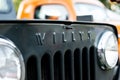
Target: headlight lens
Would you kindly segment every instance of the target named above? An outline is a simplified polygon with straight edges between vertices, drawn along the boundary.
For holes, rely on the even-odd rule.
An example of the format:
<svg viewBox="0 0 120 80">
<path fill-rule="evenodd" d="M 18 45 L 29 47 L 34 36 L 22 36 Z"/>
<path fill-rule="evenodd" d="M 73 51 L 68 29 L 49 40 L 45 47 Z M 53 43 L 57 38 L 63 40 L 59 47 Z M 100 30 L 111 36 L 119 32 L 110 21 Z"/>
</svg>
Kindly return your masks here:
<svg viewBox="0 0 120 80">
<path fill-rule="evenodd" d="M 25 75 L 25 71 L 24 64 L 22 56 L 20 52 L 14 44 L 9 40 L 7 40 L 0 38 L 0 80 L 23 80 L 23 79 Z"/>
<path fill-rule="evenodd" d="M 109 31 L 105 31 L 107 32 L 103 33 L 102 37 L 101 37 L 99 42 L 98 45 L 98 58 L 101 65 L 100 65 L 102 69 L 111 69 L 115 67 L 117 63 L 118 59 L 118 44 L 117 39 L 113 32 Z"/>
</svg>

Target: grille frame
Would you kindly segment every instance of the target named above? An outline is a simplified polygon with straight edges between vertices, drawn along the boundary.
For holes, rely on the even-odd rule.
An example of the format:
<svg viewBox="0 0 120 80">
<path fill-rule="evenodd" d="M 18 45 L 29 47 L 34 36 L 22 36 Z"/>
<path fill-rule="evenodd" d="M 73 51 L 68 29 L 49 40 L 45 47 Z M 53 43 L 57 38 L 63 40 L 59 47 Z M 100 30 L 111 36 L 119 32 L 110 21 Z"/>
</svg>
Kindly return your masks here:
<svg viewBox="0 0 120 80">
<path fill-rule="evenodd" d="M 47 63 L 51 65 L 49 65 L 49 79 L 50 80 L 53 80 L 58 79 L 54 77 L 54 57 L 55 53 L 58 54 L 57 52 L 60 52 L 62 60 L 60 64 L 64 64 L 60 67 L 62 67 L 62 72 L 60 72 L 61 76 L 62 76 L 61 80 L 67 80 L 67 78 L 65 79 L 65 70 L 64 65 L 65 67 L 64 61 L 66 58 L 66 63 L 71 62 L 71 67 L 68 69 L 72 69 L 71 70 L 69 77 L 71 77 L 70 80 L 78 80 L 76 79 L 75 79 L 74 70 L 75 72 L 74 66 L 76 65 L 74 61 L 74 54 L 76 49 L 80 50 L 80 54 L 84 54 L 84 52 L 88 55 L 82 56 L 85 57 L 81 60 L 86 60 L 86 63 L 92 63 L 91 61 L 95 61 L 93 63 L 95 63 L 94 65 L 88 64 L 87 65 L 87 67 L 85 64 L 79 65 L 86 68 L 88 68 L 88 73 L 85 73 L 80 71 L 81 75 L 81 76 L 80 80 L 112 80 L 112 79 L 114 76 L 114 68 L 113 70 L 105 71 L 101 70 L 98 64 L 97 59 L 97 50 L 96 45 L 99 40 L 100 36 L 103 32 L 107 30 L 112 31 L 117 35 L 116 28 L 115 30 L 114 26 L 107 24 L 92 23 L 84 22 L 74 22 L 54 21 L 26 21 L 9 21 L 3 22 L 5 21 L 0 21 L 0 34 L 8 38 L 14 42 L 20 50 L 21 51 L 24 58 L 25 63 L 26 67 L 26 78 L 25 80 L 44 80 L 42 77 L 41 68 L 44 70 L 41 66 L 41 63 L 44 65 L 48 67 L 48 65 L 46 65 L 44 64 L 45 62 L 42 63 L 41 60 L 44 56 L 44 54 L 50 55 L 48 56 L 49 60 L 45 60 L 46 61 L 51 61 Z M 64 58 L 65 53 L 68 53 L 68 57 L 69 55 L 69 50 L 71 54 L 71 57 L 69 61 L 69 57 Z M 29 76 L 32 75 L 34 76 L 32 78 L 27 77 L 28 76 Z M 90 56 L 93 52 L 94 56 Z M 32 71 L 32 70 L 28 68 L 36 69 Z M 86 74 L 88 78 L 82 78 L 86 76 Z M 33 61 L 31 64 L 31 59 L 33 59 Z M 31 70 L 29 74 L 28 73 L 29 70 Z M 83 63 L 82 61 L 79 62 Z M 69 73 L 68 71 L 67 75 Z M 91 74 L 92 72 L 93 74 L 93 75 Z M 91 59 L 94 58 L 93 60 Z M 33 62 L 35 61 L 36 63 Z M 35 71 L 36 73 L 33 72 Z M 44 79 L 47 80 L 48 80 L 48 79 Z M 30 63 L 29 61 L 30 59 Z"/>
</svg>

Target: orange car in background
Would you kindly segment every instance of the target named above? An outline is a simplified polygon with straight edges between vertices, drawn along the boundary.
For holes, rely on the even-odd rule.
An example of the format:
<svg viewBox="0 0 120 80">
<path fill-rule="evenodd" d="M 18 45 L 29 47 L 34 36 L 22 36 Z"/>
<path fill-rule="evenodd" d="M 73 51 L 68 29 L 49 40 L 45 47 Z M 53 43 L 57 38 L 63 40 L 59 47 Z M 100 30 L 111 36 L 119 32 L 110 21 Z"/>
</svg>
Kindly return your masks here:
<svg viewBox="0 0 120 80">
<path fill-rule="evenodd" d="M 75 11 L 72 10 L 74 10 L 72 1 L 70 0 L 23 0 L 20 4 L 18 11 L 17 19 L 43 19 L 58 20 L 74 20 L 72 21 L 76 20 L 76 16 Z"/>
<path fill-rule="evenodd" d="M 93 22 L 99 22 L 112 24 L 116 26 L 118 33 L 118 35 L 119 39 L 118 37 L 119 42 L 118 40 L 119 46 L 119 55 L 120 53 L 120 15 L 108 9 L 98 0 L 73 0 L 74 2 L 74 7 L 76 12 L 77 18 L 78 21 L 80 19 L 77 17 L 82 16 L 84 16 L 91 15 L 93 19 Z M 120 55 L 119 56 L 120 58 Z"/>
</svg>

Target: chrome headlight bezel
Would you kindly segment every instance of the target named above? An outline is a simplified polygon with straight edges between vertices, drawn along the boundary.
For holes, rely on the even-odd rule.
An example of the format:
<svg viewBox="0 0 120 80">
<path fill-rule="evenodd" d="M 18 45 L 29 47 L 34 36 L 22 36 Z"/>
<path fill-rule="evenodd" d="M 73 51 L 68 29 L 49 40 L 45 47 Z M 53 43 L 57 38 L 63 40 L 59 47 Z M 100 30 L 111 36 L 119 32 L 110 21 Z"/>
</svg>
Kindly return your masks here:
<svg viewBox="0 0 120 80">
<path fill-rule="evenodd" d="M 97 49 L 98 54 L 98 58 L 100 66 L 103 70 L 106 70 L 113 69 L 116 65 L 118 61 L 118 42 L 117 38 L 113 32 L 111 31 L 107 31 L 103 33 L 101 37 L 97 46 L 98 50 Z"/>
<path fill-rule="evenodd" d="M 0 49 L 2 47 L 6 47 L 12 50 L 13 50 L 14 54 L 13 52 L 12 54 L 16 55 L 19 61 L 20 65 L 20 71 L 17 72 L 21 72 L 19 73 L 20 77 L 19 80 L 24 80 L 25 78 L 25 66 L 24 61 L 22 55 L 20 51 L 11 40 L 2 38 L 0 38 Z"/>
</svg>

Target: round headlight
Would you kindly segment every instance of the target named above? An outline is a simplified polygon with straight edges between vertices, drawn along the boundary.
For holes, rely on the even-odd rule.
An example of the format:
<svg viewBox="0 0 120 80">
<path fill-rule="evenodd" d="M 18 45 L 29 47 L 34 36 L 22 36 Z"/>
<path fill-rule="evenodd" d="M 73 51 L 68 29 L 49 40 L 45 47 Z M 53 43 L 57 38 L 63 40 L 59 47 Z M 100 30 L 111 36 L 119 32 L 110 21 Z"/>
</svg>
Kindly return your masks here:
<svg viewBox="0 0 120 80">
<path fill-rule="evenodd" d="M 25 68 L 23 58 L 20 52 L 16 46 L 9 40 L 4 39 L 0 38 L 0 80 L 24 80 L 25 74 Z"/>
<path fill-rule="evenodd" d="M 105 70 L 106 69 L 111 69 L 115 67 L 117 63 L 118 59 L 118 42 L 116 37 L 113 32 L 109 31 L 107 31 L 103 33 L 99 41 L 98 46 L 98 57 L 100 64 L 101 68 Z"/>
</svg>

